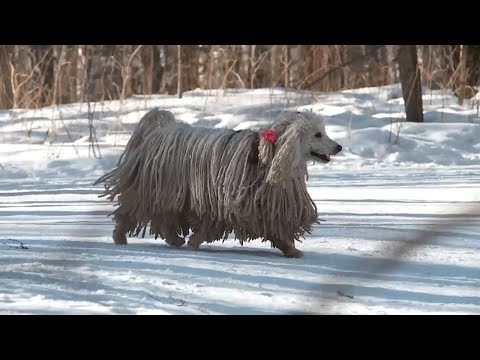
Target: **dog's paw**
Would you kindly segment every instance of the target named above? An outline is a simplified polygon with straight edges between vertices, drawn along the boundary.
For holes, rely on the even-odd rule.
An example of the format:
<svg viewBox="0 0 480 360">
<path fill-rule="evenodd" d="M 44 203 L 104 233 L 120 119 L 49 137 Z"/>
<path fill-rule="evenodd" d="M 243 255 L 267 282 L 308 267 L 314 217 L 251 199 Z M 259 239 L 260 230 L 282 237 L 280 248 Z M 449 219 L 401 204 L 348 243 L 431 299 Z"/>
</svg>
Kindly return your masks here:
<svg viewBox="0 0 480 360">
<path fill-rule="evenodd" d="M 184 243 L 185 245 L 185 240 L 183 238 L 177 237 L 174 239 L 167 239 L 165 240 L 167 244 L 168 244 L 175 247 L 181 247 Z"/>
<path fill-rule="evenodd" d="M 119 236 L 114 230 L 113 237 L 114 243 L 117 245 L 127 245 L 127 239 L 125 235 L 121 236 Z"/>
<path fill-rule="evenodd" d="M 303 257 L 303 252 L 295 248 L 292 248 L 285 252 L 284 251 L 284 256 L 288 258 L 299 258 Z"/>
<path fill-rule="evenodd" d="M 114 243 L 117 245 L 127 245 L 128 243 L 126 237 L 124 238 L 114 238 Z"/>
<path fill-rule="evenodd" d="M 200 244 L 194 241 L 190 240 L 189 240 L 187 244 L 189 248 L 193 251 L 198 251 L 200 246 Z"/>
</svg>

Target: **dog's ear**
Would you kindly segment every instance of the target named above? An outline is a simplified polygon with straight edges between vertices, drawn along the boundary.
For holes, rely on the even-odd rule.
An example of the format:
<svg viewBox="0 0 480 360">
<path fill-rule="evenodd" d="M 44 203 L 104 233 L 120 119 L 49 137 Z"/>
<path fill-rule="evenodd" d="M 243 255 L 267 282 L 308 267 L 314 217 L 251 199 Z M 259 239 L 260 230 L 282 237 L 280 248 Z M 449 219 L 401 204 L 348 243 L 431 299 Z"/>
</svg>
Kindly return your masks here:
<svg viewBox="0 0 480 360">
<path fill-rule="evenodd" d="M 275 145 L 269 144 L 273 146 L 267 154 L 269 156 L 265 160 L 270 161 L 271 165 L 266 179 L 268 183 L 276 185 L 284 183 L 284 181 L 290 179 L 296 169 L 300 166 L 301 156 L 301 145 L 302 129 L 299 123 L 293 123 L 288 126 L 280 137 Z M 262 141 L 266 141 L 264 138 Z"/>
</svg>

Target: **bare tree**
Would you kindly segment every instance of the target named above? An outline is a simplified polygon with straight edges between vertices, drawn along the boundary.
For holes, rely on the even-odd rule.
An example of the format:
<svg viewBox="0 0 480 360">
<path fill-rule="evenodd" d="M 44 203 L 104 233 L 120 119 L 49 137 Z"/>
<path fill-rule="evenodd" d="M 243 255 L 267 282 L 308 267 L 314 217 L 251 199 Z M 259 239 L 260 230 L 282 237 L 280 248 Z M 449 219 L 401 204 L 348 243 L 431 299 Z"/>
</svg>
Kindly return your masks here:
<svg viewBox="0 0 480 360">
<path fill-rule="evenodd" d="M 180 94 L 198 88 L 206 89 L 235 88 L 290 87 L 324 92 L 391 84 L 398 82 L 400 66 L 402 75 L 400 79 L 404 89 L 406 110 L 409 121 L 422 121 L 420 76 L 425 84 L 433 89 L 453 90 L 461 102 L 475 95 L 480 82 L 480 46 L 445 45 L 401 46 L 397 57 L 397 46 L 387 45 L 146 45 L 139 46 L 128 45 L 2 45 L 0 49 L 0 108 L 31 108 L 85 101 L 93 76 L 96 91 L 89 94 L 91 101 L 122 100 L 134 94 L 144 95 L 159 94 Z M 416 49 L 421 51 L 417 60 Z"/>
</svg>

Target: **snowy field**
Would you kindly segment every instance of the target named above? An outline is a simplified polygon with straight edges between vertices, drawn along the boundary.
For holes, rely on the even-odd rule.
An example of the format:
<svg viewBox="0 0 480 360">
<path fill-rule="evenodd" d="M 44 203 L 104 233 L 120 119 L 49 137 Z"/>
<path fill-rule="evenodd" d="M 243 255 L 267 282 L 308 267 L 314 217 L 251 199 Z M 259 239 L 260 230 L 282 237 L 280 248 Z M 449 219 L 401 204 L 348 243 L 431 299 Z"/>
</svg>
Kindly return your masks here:
<svg viewBox="0 0 480 360">
<path fill-rule="evenodd" d="M 398 245 L 412 238 L 418 230 L 442 220 L 458 219 L 456 212 L 480 201 L 480 121 L 475 98 L 459 106 L 455 97 L 447 92 L 424 90 L 425 124 L 405 123 L 400 88 L 396 85 L 331 93 L 289 92 L 279 89 L 211 91 L 190 91 L 181 100 L 173 96 L 133 97 L 122 104 L 114 102 L 92 104 L 93 122 L 98 140 L 95 157 L 89 144 L 88 109 L 86 103 L 38 110 L 0 111 L 0 314 L 287 314 L 291 313 L 332 314 L 480 314 L 480 213 L 468 223 L 440 232 L 434 242 L 414 249 L 385 272 L 377 273 L 373 270 Z M 283 109 L 313 110 L 325 116 L 328 134 L 345 148 L 329 165 L 310 165 L 309 190 L 318 207 L 320 218 L 325 220 L 298 247 L 305 253 L 302 259 L 285 259 L 278 250 L 258 241 L 241 246 L 233 240 L 202 246 L 199 252 L 169 247 L 164 241 L 130 238 L 128 246 L 116 247 L 111 238 L 113 222 L 108 216 L 114 205 L 98 198 L 101 188 L 91 186 L 96 179 L 114 166 L 135 124 L 145 112 L 154 107 L 170 110 L 179 119 L 194 125 L 240 129 L 252 128 L 275 119 Z M 53 125 L 56 133 L 56 143 L 50 144 Z"/>
</svg>

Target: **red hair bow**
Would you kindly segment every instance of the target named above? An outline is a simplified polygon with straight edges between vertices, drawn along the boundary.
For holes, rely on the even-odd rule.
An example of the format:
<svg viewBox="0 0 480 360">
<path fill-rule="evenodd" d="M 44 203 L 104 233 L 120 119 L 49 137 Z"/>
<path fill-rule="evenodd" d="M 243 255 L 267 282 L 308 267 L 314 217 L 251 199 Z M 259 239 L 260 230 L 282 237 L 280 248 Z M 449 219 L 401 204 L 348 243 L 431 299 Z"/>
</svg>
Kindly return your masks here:
<svg viewBox="0 0 480 360">
<path fill-rule="evenodd" d="M 273 144 L 275 144 L 277 140 L 277 138 L 275 132 L 271 130 L 268 130 L 264 131 L 260 134 L 262 138 L 266 139 L 268 141 Z"/>
</svg>

